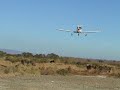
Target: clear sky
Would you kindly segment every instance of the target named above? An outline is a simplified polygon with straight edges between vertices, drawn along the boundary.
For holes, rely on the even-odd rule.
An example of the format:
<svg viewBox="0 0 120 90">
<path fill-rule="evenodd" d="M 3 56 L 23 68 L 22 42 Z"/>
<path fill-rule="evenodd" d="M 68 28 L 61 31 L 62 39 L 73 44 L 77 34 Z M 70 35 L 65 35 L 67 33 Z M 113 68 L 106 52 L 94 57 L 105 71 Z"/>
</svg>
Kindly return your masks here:
<svg viewBox="0 0 120 90">
<path fill-rule="evenodd" d="M 43 54 L 51 53 L 55 53 L 59 55 L 66 56 L 79 57 L 94 58 L 111 59 L 115 59 L 120 60 L 120 6 L 120 0 L 0 0 L 0 48 L 16 50 L 24 51 L 28 51 L 34 53 L 45 53 Z M 75 35 L 71 36 L 70 33 L 56 31 L 57 28 L 61 28 L 75 30 L 77 25 L 82 25 L 84 30 L 96 30 L 98 29 L 102 31 L 101 33 L 91 34 L 90 34 L 86 37 L 83 35 L 78 36 L 74 34 Z"/>
</svg>

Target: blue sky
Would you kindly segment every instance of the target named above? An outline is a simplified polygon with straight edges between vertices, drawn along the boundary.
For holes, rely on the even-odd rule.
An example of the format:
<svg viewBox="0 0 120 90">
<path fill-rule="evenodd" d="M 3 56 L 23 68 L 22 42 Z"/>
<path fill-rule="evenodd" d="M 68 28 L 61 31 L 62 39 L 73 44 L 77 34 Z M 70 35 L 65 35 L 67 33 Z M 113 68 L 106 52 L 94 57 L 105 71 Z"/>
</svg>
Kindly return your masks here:
<svg viewBox="0 0 120 90">
<path fill-rule="evenodd" d="M 92 58 L 113 59 L 120 60 L 120 6 L 120 0 L 0 0 L 0 48 L 10 49 L 24 51 L 28 51 L 34 53 L 55 53 L 59 55 L 66 56 L 79 57 Z M 90 34 L 86 37 L 83 36 L 85 35 L 80 35 L 79 37 L 76 35 L 71 36 L 70 33 L 67 33 L 56 31 L 56 28 L 61 28 L 75 30 L 77 25 L 82 25 L 84 30 L 100 30 L 103 32 L 94 34 Z"/>
</svg>

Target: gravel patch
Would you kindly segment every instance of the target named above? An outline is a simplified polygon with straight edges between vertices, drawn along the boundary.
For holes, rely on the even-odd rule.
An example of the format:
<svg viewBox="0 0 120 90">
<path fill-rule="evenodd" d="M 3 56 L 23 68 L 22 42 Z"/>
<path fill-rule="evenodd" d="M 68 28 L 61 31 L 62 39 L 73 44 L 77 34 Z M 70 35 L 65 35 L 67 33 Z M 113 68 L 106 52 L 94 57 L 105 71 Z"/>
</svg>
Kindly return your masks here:
<svg viewBox="0 0 120 90">
<path fill-rule="evenodd" d="M 55 76 L 45 75 L 42 75 L 38 76 L 22 76 L 8 77 L 0 78 L 0 90 L 120 90 L 120 79 L 115 78 L 111 78 L 102 76 Z"/>
</svg>

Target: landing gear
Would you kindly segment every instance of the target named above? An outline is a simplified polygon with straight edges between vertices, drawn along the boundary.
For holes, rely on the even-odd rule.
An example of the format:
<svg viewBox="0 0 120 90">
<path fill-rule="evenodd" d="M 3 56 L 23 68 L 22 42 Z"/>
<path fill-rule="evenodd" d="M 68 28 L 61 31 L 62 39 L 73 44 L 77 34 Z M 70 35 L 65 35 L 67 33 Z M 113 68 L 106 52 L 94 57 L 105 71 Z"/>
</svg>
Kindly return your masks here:
<svg viewBox="0 0 120 90">
<path fill-rule="evenodd" d="M 78 35 L 79 37 L 79 32 Z"/>
<path fill-rule="evenodd" d="M 87 36 L 87 34 L 84 35 Z"/>
</svg>

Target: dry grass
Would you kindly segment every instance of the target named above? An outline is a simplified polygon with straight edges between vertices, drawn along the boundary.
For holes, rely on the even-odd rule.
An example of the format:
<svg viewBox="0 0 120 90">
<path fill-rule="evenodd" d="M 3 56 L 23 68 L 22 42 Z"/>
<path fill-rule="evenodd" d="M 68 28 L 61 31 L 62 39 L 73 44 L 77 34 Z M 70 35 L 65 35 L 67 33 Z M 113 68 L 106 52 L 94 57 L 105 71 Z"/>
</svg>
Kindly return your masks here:
<svg viewBox="0 0 120 90">
<path fill-rule="evenodd" d="M 69 61 L 71 62 L 69 64 L 67 59 L 67 64 L 65 63 L 63 63 L 59 61 L 60 62 L 50 63 L 35 63 L 35 65 L 29 64 L 27 64 L 23 65 L 22 63 L 18 62 L 13 63 L 9 61 L 1 60 L 0 61 L 0 71 L 1 75 L 7 74 L 8 76 L 9 74 L 16 75 L 24 75 L 28 74 L 41 75 L 102 75 L 111 76 L 120 77 L 120 67 L 116 66 L 112 64 L 101 63 L 95 62 L 90 62 L 89 60 L 89 63 L 96 66 L 97 67 L 96 69 L 92 68 L 93 69 L 87 70 L 87 69 L 85 65 L 88 63 L 87 61 L 85 62 L 73 64 L 73 60 Z M 104 68 L 108 68 L 109 67 L 113 68 L 108 72 L 109 71 Z"/>
</svg>

